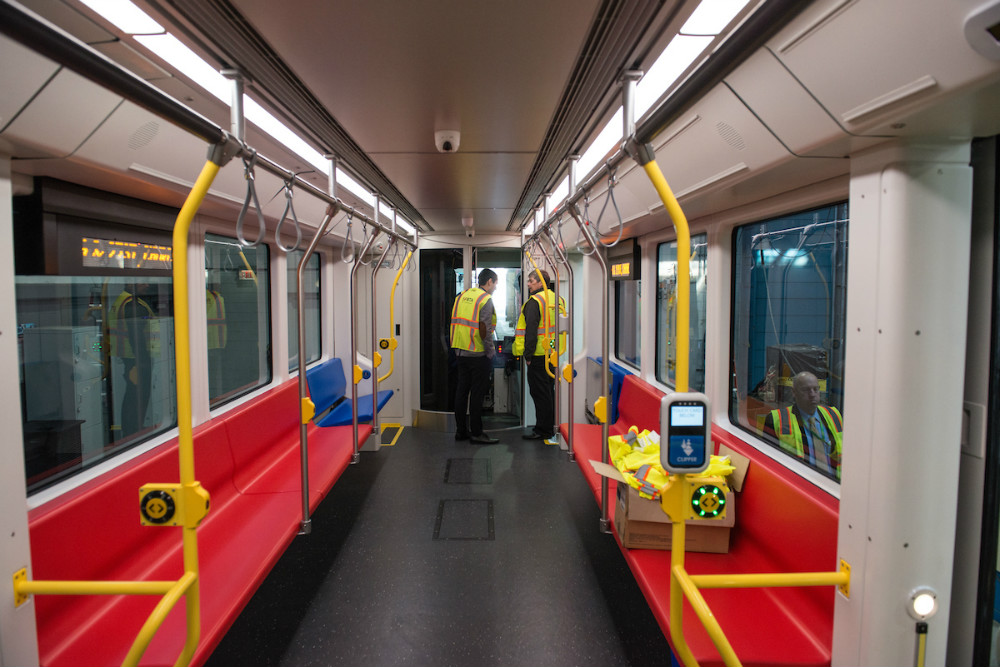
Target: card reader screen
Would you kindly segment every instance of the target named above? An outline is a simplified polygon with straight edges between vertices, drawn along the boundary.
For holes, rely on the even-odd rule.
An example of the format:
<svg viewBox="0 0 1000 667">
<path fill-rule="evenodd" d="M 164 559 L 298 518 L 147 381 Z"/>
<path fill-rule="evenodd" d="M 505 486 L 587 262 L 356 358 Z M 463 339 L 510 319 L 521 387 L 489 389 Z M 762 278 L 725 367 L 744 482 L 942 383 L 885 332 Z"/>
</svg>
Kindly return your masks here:
<svg viewBox="0 0 1000 667">
<path fill-rule="evenodd" d="M 704 466 L 705 462 L 706 443 L 705 404 L 691 404 L 675 403 L 670 406 L 669 413 L 669 426 L 668 459 L 671 467 L 697 469 Z"/>
<path fill-rule="evenodd" d="M 676 404 L 671 407 L 671 427 L 686 426 L 695 426 L 700 428 L 704 428 L 704 406 L 700 405 L 682 405 Z"/>
</svg>

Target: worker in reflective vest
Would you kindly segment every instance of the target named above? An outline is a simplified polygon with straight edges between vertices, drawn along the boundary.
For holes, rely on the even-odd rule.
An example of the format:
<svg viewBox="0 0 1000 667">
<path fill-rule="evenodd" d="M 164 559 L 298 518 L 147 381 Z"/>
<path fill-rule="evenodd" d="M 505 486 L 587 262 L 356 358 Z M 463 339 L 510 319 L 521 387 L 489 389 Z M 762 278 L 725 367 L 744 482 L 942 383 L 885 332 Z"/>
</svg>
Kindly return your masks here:
<svg viewBox="0 0 1000 667">
<path fill-rule="evenodd" d="M 478 286 L 464 291 L 456 298 L 452 309 L 450 329 L 450 343 L 457 358 L 457 382 L 454 408 L 456 425 L 455 440 L 468 440 L 481 444 L 497 443 L 498 439 L 486 435 L 483 430 L 482 403 L 487 391 L 495 348 L 493 338 L 497 318 L 491 296 L 497 285 L 497 274 L 490 269 L 484 269 L 479 273 Z"/>
<path fill-rule="evenodd" d="M 549 374 L 557 369 L 546 369 L 546 357 L 553 349 L 556 326 L 556 301 L 548 273 L 537 268 L 528 275 L 527 284 L 530 296 L 523 305 L 516 327 L 512 353 L 516 356 L 524 356 L 527 367 L 527 379 L 536 414 L 536 423 L 531 431 L 522 435 L 526 439 L 548 439 L 553 437 L 555 432 L 554 400 L 555 396 L 554 378 Z M 565 349 L 565 332 L 559 338 L 560 353 Z M 559 301 L 560 311 L 565 312 L 563 301 Z"/>
<path fill-rule="evenodd" d="M 794 404 L 785 408 L 772 410 L 765 420 L 763 429 L 764 433 L 777 438 L 781 447 L 829 476 L 840 479 L 843 421 L 841 414 L 836 407 L 820 405 L 819 381 L 813 373 L 805 371 L 796 375 L 793 379 Z"/>
<path fill-rule="evenodd" d="M 159 323 L 154 310 L 141 296 L 148 290 L 148 284 L 143 283 L 133 287 L 134 294 L 127 289 L 122 291 L 113 304 L 108 315 L 108 324 L 110 355 L 121 359 L 123 367 L 124 387 L 118 433 L 113 434 L 113 439 L 118 440 L 143 429 L 149 403 L 152 374 L 152 360 L 160 356 L 160 334 Z"/>
</svg>

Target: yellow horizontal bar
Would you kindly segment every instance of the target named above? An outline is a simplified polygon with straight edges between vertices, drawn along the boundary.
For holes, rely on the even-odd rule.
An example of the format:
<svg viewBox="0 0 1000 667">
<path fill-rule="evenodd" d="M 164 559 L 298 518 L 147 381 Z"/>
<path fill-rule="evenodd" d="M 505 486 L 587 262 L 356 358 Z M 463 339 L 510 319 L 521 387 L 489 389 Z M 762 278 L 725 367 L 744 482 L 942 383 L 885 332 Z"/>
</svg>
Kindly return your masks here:
<svg viewBox="0 0 1000 667">
<path fill-rule="evenodd" d="M 690 604 L 706 630 L 720 654 L 726 667 L 741 667 L 742 664 L 736 655 L 717 620 L 693 581 L 694 577 L 688 574 L 681 565 L 677 565 L 672 568 L 674 578 L 683 591 Z"/>
<path fill-rule="evenodd" d="M 27 580 L 17 584 L 17 592 L 24 594 L 49 595 L 164 595 L 171 591 L 177 583 L 176 581 L 41 581 Z"/>
<path fill-rule="evenodd" d="M 849 574 L 842 572 L 779 573 L 738 574 L 689 575 L 691 582 L 699 588 L 738 588 L 842 585 L 849 581 Z"/>
</svg>

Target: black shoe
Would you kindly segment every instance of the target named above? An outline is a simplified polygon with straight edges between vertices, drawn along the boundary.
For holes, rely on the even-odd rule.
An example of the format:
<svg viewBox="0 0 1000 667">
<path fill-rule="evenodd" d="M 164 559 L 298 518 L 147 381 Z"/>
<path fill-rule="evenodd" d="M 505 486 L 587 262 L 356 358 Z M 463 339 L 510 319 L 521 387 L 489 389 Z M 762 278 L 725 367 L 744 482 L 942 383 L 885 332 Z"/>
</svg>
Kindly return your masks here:
<svg viewBox="0 0 1000 667">
<path fill-rule="evenodd" d="M 541 440 L 547 437 L 534 431 L 522 434 L 522 438 L 526 440 Z"/>
<path fill-rule="evenodd" d="M 495 444 L 499 442 L 499 438 L 494 438 L 482 433 L 483 434 L 472 435 L 469 440 L 473 443 L 482 444 Z"/>
<path fill-rule="evenodd" d="M 458 441 L 465 441 L 470 439 L 470 435 L 467 433 L 460 433 L 456 432 L 455 436 L 455 440 Z"/>
</svg>

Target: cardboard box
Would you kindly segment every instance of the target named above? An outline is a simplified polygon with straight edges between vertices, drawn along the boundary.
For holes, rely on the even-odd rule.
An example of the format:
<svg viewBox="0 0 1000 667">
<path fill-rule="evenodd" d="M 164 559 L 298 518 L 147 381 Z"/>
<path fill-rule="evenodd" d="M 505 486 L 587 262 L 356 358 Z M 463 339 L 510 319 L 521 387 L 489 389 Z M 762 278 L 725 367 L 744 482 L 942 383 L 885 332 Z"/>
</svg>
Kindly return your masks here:
<svg viewBox="0 0 1000 667">
<path fill-rule="evenodd" d="M 618 494 L 614 521 L 616 530 L 625 548 L 672 549 L 672 524 L 668 516 L 662 511 L 659 501 L 642 498 L 636 490 L 623 481 L 617 485 Z M 728 553 L 730 533 L 735 523 L 735 496 L 731 493 L 727 498 L 726 516 L 722 519 L 702 519 L 686 521 L 685 549 L 690 552 Z"/>
<path fill-rule="evenodd" d="M 625 548 L 670 549 L 672 545 L 672 525 L 669 518 L 663 511 L 658 500 L 651 500 L 641 497 L 637 490 L 627 484 L 619 471 L 611 465 L 590 461 L 596 472 L 618 482 L 614 522 L 617 532 Z M 685 551 L 711 553 L 727 553 L 729 549 L 730 534 L 735 524 L 735 493 L 730 493 L 727 498 L 726 516 L 722 519 L 694 519 L 686 521 Z M 736 471 L 726 479 L 732 492 L 741 489 L 750 461 L 727 448 L 719 453 L 729 455 Z"/>
</svg>

